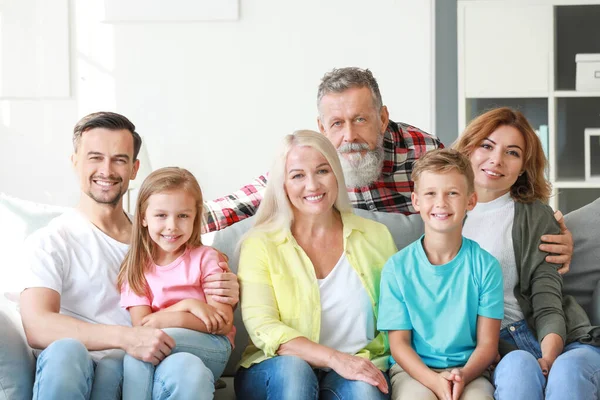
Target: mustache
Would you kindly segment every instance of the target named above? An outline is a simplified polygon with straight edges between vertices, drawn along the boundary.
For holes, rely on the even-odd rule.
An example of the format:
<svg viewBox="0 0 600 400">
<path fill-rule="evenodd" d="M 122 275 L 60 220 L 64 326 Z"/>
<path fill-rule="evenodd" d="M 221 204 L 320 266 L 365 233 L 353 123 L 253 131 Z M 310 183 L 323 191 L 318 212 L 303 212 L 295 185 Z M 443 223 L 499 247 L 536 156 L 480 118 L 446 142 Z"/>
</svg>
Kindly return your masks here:
<svg viewBox="0 0 600 400">
<path fill-rule="evenodd" d="M 107 180 L 115 182 L 122 182 L 123 179 L 121 177 L 117 176 L 109 175 L 110 176 L 99 175 L 95 175 L 97 176 L 93 176 L 89 179 L 94 180 L 99 180 L 99 179 L 103 180 Z"/>
<path fill-rule="evenodd" d="M 369 145 L 365 143 L 345 143 L 338 147 L 337 151 L 340 153 L 346 153 L 360 151 L 370 151 Z"/>
</svg>

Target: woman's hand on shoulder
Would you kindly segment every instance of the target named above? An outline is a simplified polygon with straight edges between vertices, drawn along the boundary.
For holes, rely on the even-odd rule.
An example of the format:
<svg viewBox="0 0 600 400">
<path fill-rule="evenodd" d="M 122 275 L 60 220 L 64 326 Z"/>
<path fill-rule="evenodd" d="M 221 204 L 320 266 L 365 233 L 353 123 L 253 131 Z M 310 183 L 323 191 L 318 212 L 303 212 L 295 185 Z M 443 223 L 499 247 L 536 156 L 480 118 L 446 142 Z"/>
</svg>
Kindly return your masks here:
<svg viewBox="0 0 600 400">
<path fill-rule="evenodd" d="M 383 393 L 388 393 L 389 391 L 388 384 L 383 374 L 370 360 L 360 357 L 339 352 L 335 352 L 332 357 L 330 364 L 331 368 L 344 378 L 351 380 L 360 380 L 378 388 Z"/>
</svg>

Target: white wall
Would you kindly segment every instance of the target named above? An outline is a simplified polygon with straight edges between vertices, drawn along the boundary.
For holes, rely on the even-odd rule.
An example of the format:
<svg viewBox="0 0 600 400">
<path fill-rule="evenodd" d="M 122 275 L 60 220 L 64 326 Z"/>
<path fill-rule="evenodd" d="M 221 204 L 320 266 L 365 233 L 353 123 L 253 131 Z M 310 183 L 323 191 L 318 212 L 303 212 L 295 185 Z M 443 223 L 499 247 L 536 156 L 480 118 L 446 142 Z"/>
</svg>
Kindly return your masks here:
<svg viewBox="0 0 600 400">
<path fill-rule="evenodd" d="M 276 147 L 283 135 L 302 128 L 316 129 L 316 90 L 322 74 L 334 67 L 358 66 L 371 68 L 379 82 L 385 103 L 389 106 L 392 119 L 408 122 L 427 130 L 433 128 L 433 0 L 381 0 L 374 2 L 359 0 L 307 0 L 294 2 L 271 0 L 240 0 L 240 20 L 231 22 L 163 23 L 103 23 L 103 2 L 99 0 L 70 0 L 70 38 L 71 98 L 62 99 L 0 100 L 0 191 L 32 200 L 70 206 L 77 200 L 77 186 L 68 162 L 72 127 L 78 118 L 90 112 L 105 109 L 121 112 L 131 119 L 145 139 L 153 168 L 176 164 L 188 168 L 198 177 L 208 199 L 231 192 L 268 169 Z"/>
</svg>

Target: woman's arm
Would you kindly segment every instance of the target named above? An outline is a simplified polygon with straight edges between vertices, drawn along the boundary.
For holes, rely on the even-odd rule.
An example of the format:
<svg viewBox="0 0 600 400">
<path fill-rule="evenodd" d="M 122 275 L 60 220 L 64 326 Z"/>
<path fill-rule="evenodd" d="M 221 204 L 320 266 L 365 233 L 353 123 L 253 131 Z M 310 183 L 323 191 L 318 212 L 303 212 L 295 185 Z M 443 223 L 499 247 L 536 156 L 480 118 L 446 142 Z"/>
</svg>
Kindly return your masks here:
<svg viewBox="0 0 600 400">
<path fill-rule="evenodd" d="M 270 268 L 270 262 L 267 245 L 262 238 L 254 237 L 249 237 L 242 244 L 238 271 L 238 275 L 241 285 L 241 305 L 243 321 L 249 336 L 255 346 L 262 350 L 267 357 L 275 356 L 281 344 L 288 342 L 304 335 L 297 330 L 282 322 L 282 316 L 271 275 Z"/>
<path fill-rule="evenodd" d="M 363 381 L 379 388 L 380 392 L 387 393 L 389 390 L 387 382 L 383 374 L 370 360 L 360 357 L 347 354 L 313 342 L 304 337 L 299 337 L 280 345 L 277 354 L 281 356 L 286 355 L 296 356 L 302 359 L 315 368 L 330 368 L 346 379 Z"/>
</svg>

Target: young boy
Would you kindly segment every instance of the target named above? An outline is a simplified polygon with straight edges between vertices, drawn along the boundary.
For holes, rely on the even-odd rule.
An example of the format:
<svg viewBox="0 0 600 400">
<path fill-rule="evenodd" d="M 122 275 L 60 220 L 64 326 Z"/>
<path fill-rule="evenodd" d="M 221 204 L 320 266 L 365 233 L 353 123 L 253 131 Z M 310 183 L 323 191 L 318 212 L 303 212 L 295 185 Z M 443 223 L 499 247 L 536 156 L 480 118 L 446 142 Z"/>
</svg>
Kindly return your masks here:
<svg viewBox="0 0 600 400">
<path fill-rule="evenodd" d="M 500 326 L 503 315 L 503 285 L 501 268 L 497 260 L 476 243 L 462 236 L 462 225 L 467 212 L 476 205 L 477 199 L 474 189 L 474 177 L 470 161 L 455 150 L 445 149 L 429 152 L 415 163 L 412 175 L 415 187 L 412 197 L 413 205 L 424 221 L 425 235 L 390 258 L 382 271 L 378 331 L 388 331 L 393 365 L 390 370 L 392 386 L 392 399 L 432 399 L 457 400 L 463 398 L 476 399 L 493 399 L 494 387 L 485 377 L 489 377 L 487 370 L 497 354 Z"/>
</svg>

